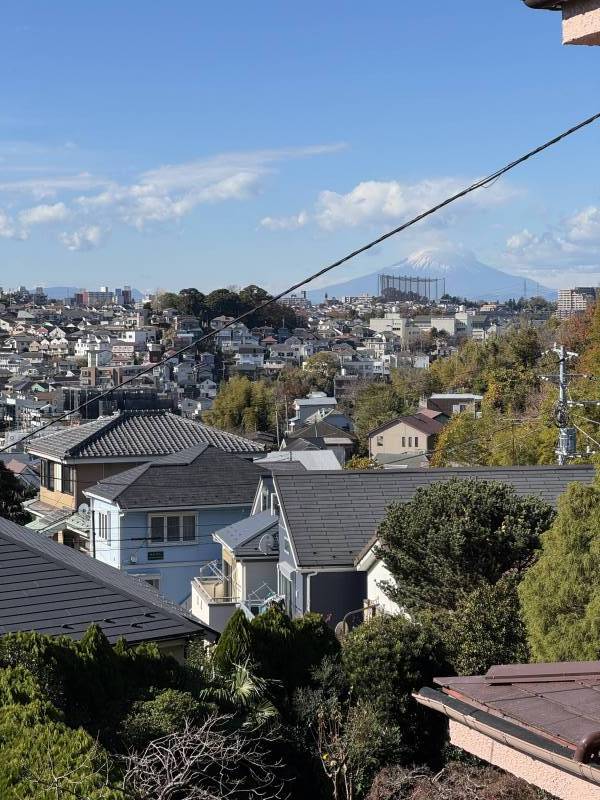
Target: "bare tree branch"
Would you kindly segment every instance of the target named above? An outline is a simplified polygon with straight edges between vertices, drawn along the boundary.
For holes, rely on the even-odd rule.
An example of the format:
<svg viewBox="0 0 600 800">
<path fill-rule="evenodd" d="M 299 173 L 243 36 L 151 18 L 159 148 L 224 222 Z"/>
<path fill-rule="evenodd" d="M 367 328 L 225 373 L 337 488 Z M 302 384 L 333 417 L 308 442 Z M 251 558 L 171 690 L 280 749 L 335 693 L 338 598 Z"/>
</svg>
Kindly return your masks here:
<svg viewBox="0 0 600 800">
<path fill-rule="evenodd" d="M 246 733 L 233 729 L 231 716 L 212 715 L 199 725 L 195 726 L 186 721 L 183 730 L 152 741 L 142 753 L 131 753 L 126 759 L 124 787 L 141 800 L 239 800 L 250 796 L 259 800 L 284 800 L 285 782 L 281 776 L 281 763 L 273 759 L 268 750 L 269 743 L 275 740 L 275 735 L 256 731 Z"/>
</svg>

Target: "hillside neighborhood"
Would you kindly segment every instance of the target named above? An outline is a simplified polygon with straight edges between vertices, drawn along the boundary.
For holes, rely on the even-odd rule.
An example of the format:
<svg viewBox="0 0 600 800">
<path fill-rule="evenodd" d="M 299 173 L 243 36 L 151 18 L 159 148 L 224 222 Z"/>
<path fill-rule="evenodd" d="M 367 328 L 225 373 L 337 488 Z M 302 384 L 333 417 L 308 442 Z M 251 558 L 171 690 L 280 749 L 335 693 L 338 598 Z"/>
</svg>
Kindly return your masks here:
<svg viewBox="0 0 600 800">
<path fill-rule="evenodd" d="M 597 134 L 600 112 L 550 137 L 541 134 L 527 82 L 548 92 L 543 66 L 555 61 L 556 82 L 570 78 L 562 103 L 579 98 L 572 70 L 587 81 L 587 49 L 561 49 L 547 34 L 562 26 L 563 45 L 600 45 L 600 0 L 515 0 L 493 10 L 474 3 L 430 8 L 58 8 L 10 10 L 12 37 L 36 37 L 43 54 L 63 52 L 66 65 L 47 57 L 43 86 L 72 97 L 61 113 L 49 114 L 37 89 L 40 117 L 78 119 L 76 138 L 53 132 L 44 145 L 0 137 L 0 800 L 600 800 L 600 211 L 595 204 L 568 215 L 561 204 L 596 181 L 593 159 L 576 149 Z M 325 144 L 250 149 L 256 123 L 303 125 L 305 109 L 327 88 L 319 104 Z M 332 121 L 334 97 L 345 108 L 395 88 L 426 28 L 432 61 L 401 91 L 404 118 L 384 108 Z M 102 163 L 101 149 L 82 145 L 88 122 L 107 140 L 120 119 L 132 138 L 122 137 L 113 172 L 74 170 L 72 158 Z M 365 153 L 348 144 L 365 138 L 379 177 L 344 188 Z M 495 109 L 514 103 L 499 140 L 479 127 Z M 72 57 L 84 49 L 85 94 L 97 92 L 101 115 L 83 98 Z M 490 33 L 508 29 L 515 64 L 500 59 Z M 55 259 L 53 247 L 73 257 L 70 266 L 37 269 L 39 252 Z M 386 154 L 382 129 L 406 138 L 394 166 Z M 230 150 L 195 156 L 199 129 Z M 416 142 L 411 104 L 446 124 L 420 124 Z M 11 93 L 6 129 L 24 125 Z M 180 163 L 161 154 L 178 130 Z M 514 122 L 529 114 L 529 150 Z M 250 83 L 278 99 L 268 111 Z M 260 209 L 258 224 L 243 217 L 244 203 Z M 523 66 L 539 58 L 539 75 L 523 78 Z M 460 97 L 477 88 L 480 109 Z M 289 197 L 276 184 L 289 168 Z M 462 244 L 471 235 L 485 258 Z M 281 216 L 268 210 L 280 191 Z M 313 273 L 303 260 L 318 254 Z"/>
</svg>

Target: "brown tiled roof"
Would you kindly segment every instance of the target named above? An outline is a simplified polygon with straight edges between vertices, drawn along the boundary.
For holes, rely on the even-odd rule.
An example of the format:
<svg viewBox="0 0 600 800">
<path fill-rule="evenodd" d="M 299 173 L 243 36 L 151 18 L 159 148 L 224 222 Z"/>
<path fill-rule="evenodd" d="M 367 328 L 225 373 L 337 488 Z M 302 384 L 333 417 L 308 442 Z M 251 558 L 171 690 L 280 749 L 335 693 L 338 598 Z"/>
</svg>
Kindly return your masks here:
<svg viewBox="0 0 600 800">
<path fill-rule="evenodd" d="M 483 676 L 435 678 L 435 682 L 442 687 L 444 694 L 472 705 L 477 709 L 526 729 L 570 750 L 576 760 L 586 760 L 581 748 L 587 738 L 600 732 L 600 661 L 585 662 L 567 662 L 506 665 L 494 666 Z"/>
</svg>

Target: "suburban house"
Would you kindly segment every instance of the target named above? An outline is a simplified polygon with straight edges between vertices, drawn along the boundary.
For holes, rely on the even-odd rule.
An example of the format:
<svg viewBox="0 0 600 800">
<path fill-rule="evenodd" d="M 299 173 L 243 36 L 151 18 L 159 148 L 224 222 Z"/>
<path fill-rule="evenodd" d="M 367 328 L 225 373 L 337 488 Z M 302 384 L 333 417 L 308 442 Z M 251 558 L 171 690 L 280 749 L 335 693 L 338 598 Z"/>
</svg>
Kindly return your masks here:
<svg viewBox="0 0 600 800">
<path fill-rule="evenodd" d="M 563 44 L 586 45 L 600 45 L 600 0 L 523 0 L 529 8 L 562 11 L 562 26 Z"/>
<path fill-rule="evenodd" d="M 474 414 L 478 414 L 481 409 L 481 404 L 484 396 L 471 393 L 444 393 L 438 394 L 434 393 L 422 402 L 422 406 L 427 409 L 441 412 L 448 417 L 467 411 Z"/>
<path fill-rule="evenodd" d="M 600 681 L 600 661 L 497 665 L 491 667 L 484 676 L 443 677 L 434 679 L 440 689 L 424 688 L 414 695 L 417 702 L 448 717 L 450 738 L 452 744 L 564 800 L 600 800 L 600 767 L 598 763 L 600 720 L 600 706 L 598 702 Z"/>
<path fill-rule="evenodd" d="M 91 518 L 90 554 L 95 558 L 151 584 L 174 603 L 183 604 L 189 600 L 191 582 L 202 566 L 221 558 L 221 545 L 214 540 L 212 534 L 248 516 L 251 510 L 262 469 L 250 461 L 202 442 L 175 454 L 137 465 L 115 476 L 111 476 L 84 490 L 84 495 L 89 503 Z"/>
<path fill-rule="evenodd" d="M 394 578 L 378 554 L 377 549 L 380 543 L 376 533 L 355 558 L 354 564 L 357 571 L 366 574 L 366 584 L 365 605 L 375 608 L 377 613 L 397 614 L 402 611 L 401 607 L 388 596 L 385 590 L 386 585 L 395 585 Z"/>
<path fill-rule="evenodd" d="M 287 610 L 293 616 L 313 611 L 323 614 L 333 625 L 360 616 L 362 608 L 381 602 L 379 582 L 388 578 L 374 550 L 370 556 L 368 550 L 375 545 L 377 530 L 391 502 L 409 502 L 419 488 L 455 478 L 498 481 L 513 486 L 519 495 L 533 495 L 554 504 L 570 482 L 592 483 L 595 475 L 594 465 L 490 468 L 484 467 L 322 472 L 274 473 L 272 507 L 279 517 L 278 593 L 284 597 Z"/>
<path fill-rule="evenodd" d="M 236 454 L 248 459 L 265 452 L 263 445 L 163 410 L 124 411 L 76 426 L 61 429 L 54 433 L 31 440 L 28 449 L 30 454 L 41 459 L 40 468 L 41 487 L 38 499 L 26 502 L 27 509 L 36 517 L 35 528 L 79 549 L 89 550 L 89 525 L 82 530 L 77 513 L 87 513 L 88 509 L 84 491 L 97 483 L 132 467 L 159 457 L 180 452 L 198 444 L 207 444 L 229 453 Z"/>
<path fill-rule="evenodd" d="M 443 412 L 425 408 L 411 415 L 406 415 L 382 424 L 368 433 L 369 456 L 383 464 L 393 464 L 404 463 L 406 459 L 421 454 L 429 454 L 434 450 L 436 438 L 449 418 Z"/>
<path fill-rule="evenodd" d="M 129 645 L 155 641 L 162 653 L 182 659 L 185 645 L 191 638 L 199 636 L 209 641 L 215 641 L 217 634 L 184 611 L 166 600 L 151 587 L 108 566 L 7 520 L 0 519 L 0 634 L 33 631 L 43 634 L 80 639 L 92 623 L 99 625 L 112 644 L 123 637 Z"/>
<path fill-rule="evenodd" d="M 280 450 L 331 450 L 341 465 L 352 456 L 356 448 L 357 438 L 353 433 L 339 428 L 331 424 L 324 418 L 307 424 L 285 435 Z"/>
<path fill-rule="evenodd" d="M 333 397 L 329 397 L 323 392 L 316 391 L 311 393 L 305 398 L 294 399 L 293 408 L 295 412 L 295 416 L 289 419 L 289 431 L 294 432 L 305 425 L 308 419 L 318 411 L 328 411 L 336 408 L 337 404 L 337 400 Z"/>
<path fill-rule="evenodd" d="M 221 632 L 234 611 L 241 606 L 250 617 L 260 613 L 267 601 L 277 594 L 278 534 L 278 517 L 269 509 L 257 513 L 213 533 L 212 539 L 221 547 L 221 557 L 206 565 L 192 581 L 191 602 L 191 612 L 210 627 Z"/>
</svg>

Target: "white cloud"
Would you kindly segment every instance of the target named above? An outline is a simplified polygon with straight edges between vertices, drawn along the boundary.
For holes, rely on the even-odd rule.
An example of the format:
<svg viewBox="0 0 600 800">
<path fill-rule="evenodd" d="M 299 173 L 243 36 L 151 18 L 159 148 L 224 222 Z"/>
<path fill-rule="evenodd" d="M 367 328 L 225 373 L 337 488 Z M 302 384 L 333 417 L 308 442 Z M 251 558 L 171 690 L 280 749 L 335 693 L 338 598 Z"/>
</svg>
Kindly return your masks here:
<svg viewBox="0 0 600 800">
<path fill-rule="evenodd" d="M 16 231 L 12 220 L 4 210 L 0 209 L 0 238 L 14 238 Z"/>
<path fill-rule="evenodd" d="M 56 196 L 59 192 L 89 191 L 111 185 L 111 182 L 87 172 L 82 172 L 77 174 L 57 176 L 40 175 L 34 178 L 22 180 L 0 182 L 0 191 L 12 194 L 29 194 L 38 199 L 42 199 Z"/>
<path fill-rule="evenodd" d="M 41 224 L 49 224 L 63 221 L 69 217 L 69 210 L 63 202 L 58 202 L 54 204 L 42 204 L 22 211 L 19 215 L 19 221 L 26 227 Z"/>
<path fill-rule="evenodd" d="M 343 148 L 344 144 L 334 144 L 222 154 L 211 158 L 164 166 L 141 173 L 135 181 L 129 184 L 113 184 L 96 195 L 90 194 L 80 196 L 77 200 L 78 205 L 88 213 L 99 213 L 111 214 L 119 220 L 140 230 L 150 225 L 180 220 L 200 205 L 235 200 L 244 200 L 258 193 L 266 177 L 273 172 L 275 164 L 286 160 L 308 157 L 336 152 Z"/>
<path fill-rule="evenodd" d="M 26 238 L 32 226 L 72 220 L 75 230 L 61 233 L 60 240 L 70 250 L 84 250 L 96 247 L 104 240 L 104 232 L 118 223 L 133 227 L 140 231 L 152 226 L 180 221 L 201 205 L 244 200 L 253 196 L 261 190 L 267 177 L 276 171 L 276 165 L 287 160 L 311 157 L 337 152 L 345 146 L 341 143 L 301 147 L 226 153 L 203 159 L 161 166 L 141 173 L 128 182 L 116 182 L 84 172 L 70 175 L 55 175 L 41 170 L 34 176 L 0 182 L 0 192 L 9 195 L 12 200 L 22 194 L 46 200 L 56 197 L 57 202 L 44 202 L 17 212 L 18 226 L 5 215 L 0 235 Z M 294 223 L 297 227 L 307 223 L 301 213 Z M 62 196 L 74 194 L 78 196 L 65 202 Z"/>
<path fill-rule="evenodd" d="M 325 189 L 317 197 L 314 213 L 309 216 L 306 211 L 291 217 L 266 217 L 260 222 L 263 227 L 275 230 L 298 227 L 295 221 L 302 219 L 301 225 L 306 225 L 310 217 L 324 230 L 331 231 L 341 228 L 377 224 L 407 219 L 424 211 L 459 191 L 469 184 L 469 180 L 447 177 L 427 179 L 414 183 L 404 183 L 396 180 L 386 181 L 371 180 L 361 182 L 345 194 Z M 496 184 L 490 188 L 479 190 L 461 202 L 463 208 L 485 208 L 502 204 L 515 195 L 515 190 L 505 184 Z M 434 223 L 439 226 L 448 223 L 448 214 L 435 217 Z"/>
<path fill-rule="evenodd" d="M 548 266 L 565 264 L 578 266 L 593 265 L 600 266 L 600 207 L 589 206 L 564 219 L 558 226 L 540 233 L 533 233 L 526 228 L 509 237 L 506 243 L 506 249 L 509 260 L 529 265 Z"/>
<path fill-rule="evenodd" d="M 294 230 L 305 227 L 310 222 L 310 217 L 306 211 L 301 211 L 299 214 L 286 217 L 272 217 L 268 216 L 261 219 L 260 226 L 272 231 L 285 230 Z"/>
<path fill-rule="evenodd" d="M 59 236 L 60 241 L 64 244 L 66 248 L 72 251 L 86 251 L 94 249 L 102 245 L 109 231 L 103 230 L 99 225 L 88 225 L 70 233 L 64 232 Z"/>
</svg>

